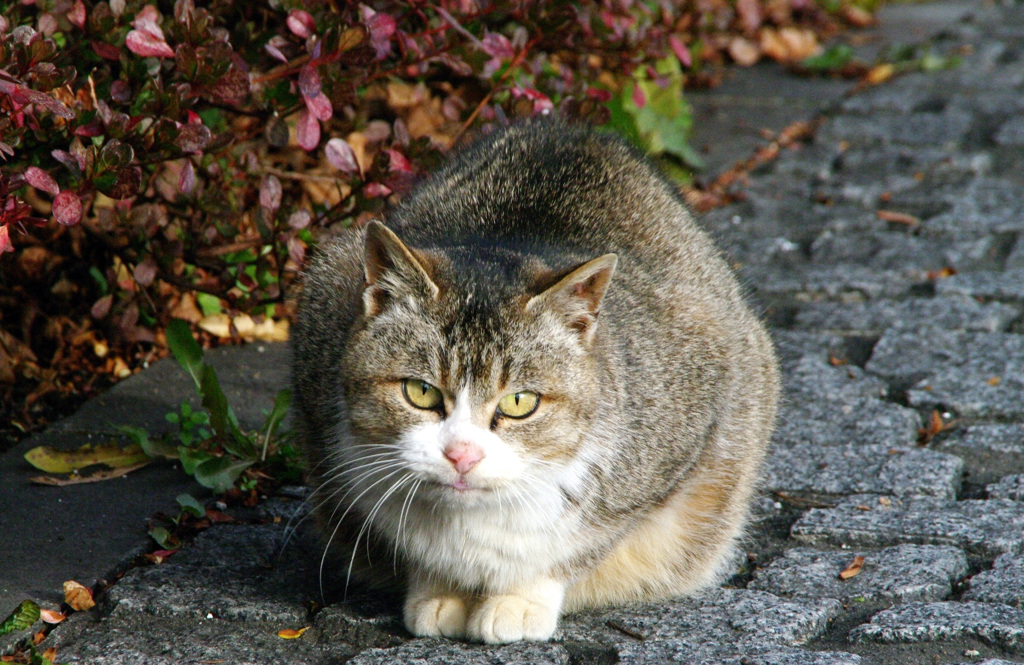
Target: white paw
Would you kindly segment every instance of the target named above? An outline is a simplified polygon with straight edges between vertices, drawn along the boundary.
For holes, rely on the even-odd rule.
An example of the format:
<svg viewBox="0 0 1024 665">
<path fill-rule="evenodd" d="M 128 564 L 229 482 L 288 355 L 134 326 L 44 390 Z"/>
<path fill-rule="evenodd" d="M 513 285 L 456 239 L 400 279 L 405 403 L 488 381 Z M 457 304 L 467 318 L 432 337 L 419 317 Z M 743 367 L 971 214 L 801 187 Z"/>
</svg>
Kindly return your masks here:
<svg viewBox="0 0 1024 665">
<path fill-rule="evenodd" d="M 499 644 L 522 640 L 539 641 L 550 639 L 556 629 L 559 611 L 557 606 L 553 607 L 515 595 L 502 595 L 488 598 L 476 607 L 466 627 L 466 634 L 471 640 L 480 641 L 490 644 Z"/>
<path fill-rule="evenodd" d="M 452 595 L 441 595 L 432 597 L 407 598 L 404 609 L 405 624 L 410 633 L 418 637 L 437 637 L 462 638 L 466 637 L 467 613 L 467 606 L 462 598 Z"/>
</svg>

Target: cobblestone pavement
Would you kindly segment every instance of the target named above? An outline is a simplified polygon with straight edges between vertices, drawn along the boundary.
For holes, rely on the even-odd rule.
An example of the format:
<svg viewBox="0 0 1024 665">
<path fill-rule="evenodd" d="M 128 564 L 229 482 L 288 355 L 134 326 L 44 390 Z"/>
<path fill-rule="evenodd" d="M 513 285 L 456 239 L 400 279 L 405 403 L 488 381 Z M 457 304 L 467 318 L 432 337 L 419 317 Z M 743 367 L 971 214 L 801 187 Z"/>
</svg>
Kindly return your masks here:
<svg viewBox="0 0 1024 665">
<path fill-rule="evenodd" d="M 282 551 L 288 523 L 301 503 L 281 496 L 239 516 L 238 523 L 211 527 L 163 565 L 132 568 L 101 595 L 99 611 L 75 614 L 48 637 L 61 662 L 90 664 L 267 663 L 317 664 L 664 663 L 811 664 L 896 663 L 1024 663 L 1024 16 L 1024 5 L 984 5 L 943 32 L 934 43 L 939 50 L 966 49 L 962 65 L 949 71 L 914 74 L 847 98 L 830 112 L 810 143 L 750 175 L 741 201 L 704 216 L 774 326 L 785 372 L 786 399 L 766 472 L 766 491 L 730 583 L 692 599 L 569 616 L 553 643 L 490 647 L 409 637 L 401 627 L 396 599 L 351 598 L 316 611 L 319 553 L 303 527 Z M 283 641 L 279 629 L 312 626 L 301 638 Z M 864 557 L 859 575 L 839 579 L 856 557 Z M 946 429 L 928 429 L 936 411 Z M 908 215 L 879 217 L 879 209 Z"/>
</svg>

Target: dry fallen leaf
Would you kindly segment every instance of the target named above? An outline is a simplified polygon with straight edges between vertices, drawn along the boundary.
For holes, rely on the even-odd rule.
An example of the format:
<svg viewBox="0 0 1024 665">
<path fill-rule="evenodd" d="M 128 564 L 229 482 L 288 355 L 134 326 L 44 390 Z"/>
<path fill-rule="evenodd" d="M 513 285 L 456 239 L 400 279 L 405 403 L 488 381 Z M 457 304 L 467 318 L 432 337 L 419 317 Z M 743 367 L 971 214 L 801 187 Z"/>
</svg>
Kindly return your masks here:
<svg viewBox="0 0 1024 665">
<path fill-rule="evenodd" d="M 58 624 L 66 619 L 66 615 L 56 610 L 42 609 L 40 612 L 40 618 L 45 622 L 49 624 Z"/>
<path fill-rule="evenodd" d="M 1001 378 L 998 376 L 993 376 L 986 381 L 987 384 L 991 386 L 997 386 L 1001 382 Z"/>
<path fill-rule="evenodd" d="M 92 591 L 88 588 L 73 580 L 70 580 L 63 583 L 63 589 L 65 596 L 65 600 L 71 608 L 77 611 L 84 611 L 90 609 L 95 606 Z"/>
<path fill-rule="evenodd" d="M 883 496 L 878 499 L 879 504 L 886 507 L 890 507 L 892 504 L 892 500 L 887 497 Z"/>
<path fill-rule="evenodd" d="M 760 59 L 761 53 L 761 47 L 749 40 L 742 37 L 734 37 L 728 44 L 728 52 L 731 58 L 738 64 L 742 66 L 750 66 L 756 63 Z"/>
<path fill-rule="evenodd" d="M 231 336 L 230 329 L 231 319 L 227 314 L 221 313 L 217 313 L 205 316 L 199 321 L 198 326 L 202 329 L 220 338 L 227 338 Z"/>
<path fill-rule="evenodd" d="M 910 214 L 887 210 L 879 210 L 875 213 L 879 219 L 887 222 L 901 224 L 911 227 L 916 227 L 921 223 L 919 218 Z"/>
<path fill-rule="evenodd" d="M 864 82 L 869 85 L 876 85 L 886 81 L 891 78 L 896 72 L 895 68 L 892 64 L 886 63 L 871 68 L 864 77 Z"/>
<path fill-rule="evenodd" d="M 857 555 L 853 560 L 844 570 L 839 573 L 839 578 L 843 580 L 849 579 L 858 575 L 861 571 L 865 560 L 865 556 Z"/>
<path fill-rule="evenodd" d="M 94 465 L 103 465 L 113 469 L 136 465 L 141 462 L 148 462 L 149 458 L 136 443 L 123 448 L 114 443 L 105 445 L 95 446 L 88 444 L 73 450 L 61 450 L 48 446 L 39 446 L 25 453 L 24 458 L 37 469 L 49 473 L 68 473 Z"/>
<path fill-rule="evenodd" d="M 278 632 L 278 636 L 283 639 L 295 639 L 301 636 L 305 632 L 310 628 L 308 626 L 297 630 L 291 629 L 283 629 Z"/>
</svg>

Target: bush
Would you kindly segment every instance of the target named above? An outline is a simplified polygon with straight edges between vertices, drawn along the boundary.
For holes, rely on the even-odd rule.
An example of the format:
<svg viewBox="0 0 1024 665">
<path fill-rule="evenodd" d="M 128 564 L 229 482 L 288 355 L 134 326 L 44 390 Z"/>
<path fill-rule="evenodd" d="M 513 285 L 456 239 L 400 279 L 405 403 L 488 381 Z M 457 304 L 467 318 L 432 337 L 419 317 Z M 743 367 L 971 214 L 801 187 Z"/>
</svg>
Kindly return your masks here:
<svg viewBox="0 0 1024 665">
<path fill-rule="evenodd" d="M 124 376 L 164 349 L 163 327 L 172 316 L 198 323 L 212 338 L 284 338 L 293 286 L 309 249 L 323 230 L 360 223 L 379 213 L 464 134 L 513 117 L 551 111 L 610 125 L 680 165 L 699 162 L 686 141 L 691 119 L 681 94 L 684 86 L 710 82 L 724 58 L 798 60 L 817 48 L 817 34 L 862 11 L 833 0 L 827 10 L 806 0 L 737 0 L 530 2 L 513 3 L 465 0 L 354 3 L 279 1 L 144 4 L 138 1 L 26 0 L 9 4 L 0 20 L 0 191 L 0 385 L 34 381 L 28 404 L 45 392 L 86 390 L 98 374 Z"/>
</svg>

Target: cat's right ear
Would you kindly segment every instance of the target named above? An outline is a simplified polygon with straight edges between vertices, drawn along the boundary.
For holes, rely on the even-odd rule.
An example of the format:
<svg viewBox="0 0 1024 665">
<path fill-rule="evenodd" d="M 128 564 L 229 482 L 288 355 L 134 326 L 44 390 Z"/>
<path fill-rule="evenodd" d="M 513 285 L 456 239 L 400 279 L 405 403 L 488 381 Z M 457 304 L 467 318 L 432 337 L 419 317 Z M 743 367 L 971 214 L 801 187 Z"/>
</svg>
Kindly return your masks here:
<svg viewBox="0 0 1024 665">
<path fill-rule="evenodd" d="M 429 275 L 421 262 L 395 233 L 378 221 L 374 220 L 367 225 L 365 232 L 364 263 L 365 288 L 363 293 L 364 313 L 367 317 L 375 316 L 381 312 L 388 300 L 409 297 L 424 299 L 436 299 L 440 290 Z"/>
</svg>

